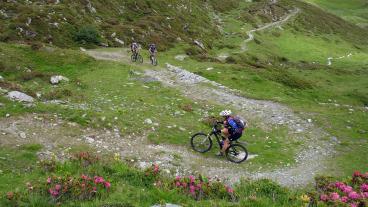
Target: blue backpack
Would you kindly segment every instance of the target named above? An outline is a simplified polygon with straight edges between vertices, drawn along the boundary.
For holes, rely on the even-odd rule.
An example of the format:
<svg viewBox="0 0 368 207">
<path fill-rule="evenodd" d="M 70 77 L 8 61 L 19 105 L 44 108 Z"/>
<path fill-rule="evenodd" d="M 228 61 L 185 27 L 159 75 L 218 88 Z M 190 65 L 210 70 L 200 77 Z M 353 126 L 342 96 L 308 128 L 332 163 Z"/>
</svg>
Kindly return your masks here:
<svg viewBox="0 0 368 207">
<path fill-rule="evenodd" d="M 230 126 L 230 127 L 235 131 L 233 132 L 242 133 L 246 126 L 247 125 L 246 122 L 243 121 L 240 117 L 236 116 L 235 117 L 231 117 L 228 121 L 228 122 Z"/>
</svg>

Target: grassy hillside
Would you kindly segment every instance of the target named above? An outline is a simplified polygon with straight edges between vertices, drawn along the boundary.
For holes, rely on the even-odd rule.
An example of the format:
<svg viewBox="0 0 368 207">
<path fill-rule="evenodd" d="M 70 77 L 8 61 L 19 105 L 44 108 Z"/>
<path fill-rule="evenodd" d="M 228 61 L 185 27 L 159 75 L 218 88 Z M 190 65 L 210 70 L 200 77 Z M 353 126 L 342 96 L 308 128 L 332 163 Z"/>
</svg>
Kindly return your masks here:
<svg viewBox="0 0 368 207">
<path fill-rule="evenodd" d="M 363 27 L 367 28 L 368 24 L 368 15 L 367 13 L 368 5 L 366 1 L 362 0 L 342 1 L 344 0 L 308 0 L 306 1 L 316 5 L 317 5 L 326 10 L 332 13 L 360 26 Z"/>
<path fill-rule="evenodd" d="M 122 46 L 114 40 L 117 38 L 128 44 L 134 39 L 144 45 L 153 42 L 158 44 L 161 51 L 181 39 L 185 41 L 190 42 L 198 38 L 207 43 L 217 36 L 216 29 L 209 15 L 209 10 L 202 1 L 197 0 L 189 1 L 183 1 L 179 0 L 171 1 L 168 5 L 167 1 L 135 1 L 131 0 L 127 1 L 118 0 L 110 1 L 89 0 L 83 1 L 70 1 L 65 1 L 26 1 L 11 1 L 2 3 L 0 22 L 1 41 L 16 41 L 52 43 L 61 47 L 71 47 L 79 45 L 89 46 L 97 44 L 107 44 L 111 46 Z M 79 33 L 82 37 L 78 38 Z"/>
</svg>

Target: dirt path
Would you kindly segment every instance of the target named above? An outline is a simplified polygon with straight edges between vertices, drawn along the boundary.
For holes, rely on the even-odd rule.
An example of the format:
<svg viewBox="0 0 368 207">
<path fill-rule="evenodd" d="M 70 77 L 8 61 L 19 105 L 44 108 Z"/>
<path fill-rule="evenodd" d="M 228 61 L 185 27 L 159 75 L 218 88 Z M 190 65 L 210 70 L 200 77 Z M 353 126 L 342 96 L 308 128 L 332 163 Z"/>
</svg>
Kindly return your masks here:
<svg viewBox="0 0 368 207">
<path fill-rule="evenodd" d="M 330 135 L 307 121 L 302 119 L 295 114 L 287 107 L 277 103 L 269 101 L 255 100 L 238 95 L 238 91 L 234 90 L 178 67 L 168 64 L 166 68 L 146 69 L 145 76 L 155 79 L 159 81 L 166 86 L 180 90 L 185 96 L 194 100 L 208 101 L 214 104 L 221 105 L 230 101 L 230 106 L 238 110 L 241 116 L 250 117 L 255 120 L 258 120 L 262 128 L 270 128 L 270 126 L 286 126 L 289 130 L 289 139 L 299 140 L 303 144 L 295 157 L 295 165 L 288 167 L 276 169 L 269 171 L 263 171 L 251 174 L 238 166 L 221 161 L 219 159 L 207 158 L 195 154 L 186 148 L 176 146 L 162 145 L 156 146 L 168 154 L 177 152 L 182 155 L 181 164 L 179 168 L 193 169 L 204 174 L 213 176 L 214 175 L 235 175 L 231 181 L 237 181 L 240 177 L 265 178 L 269 178 L 274 180 L 285 186 L 299 186 L 307 184 L 313 181 L 314 176 L 325 169 L 325 158 L 333 154 L 333 145 L 329 142 L 323 140 Z M 106 59 L 106 52 L 100 57 L 98 52 L 87 52 L 97 59 Z M 116 54 L 112 54 L 108 57 L 119 56 Z M 203 168 L 199 163 L 203 163 Z M 157 159 L 157 157 L 152 158 Z"/>
<path fill-rule="evenodd" d="M 296 8 L 283 18 L 282 19 L 282 20 L 270 23 L 258 28 L 254 29 L 251 30 L 247 32 L 248 38 L 249 39 L 244 40 L 241 44 L 241 51 L 243 52 L 247 50 L 247 43 L 254 40 L 254 33 L 258 31 L 264 30 L 269 28 L 277 26 L 281 26 L 282 24 L 286 22 L 292 17 L 296 15 L 300 12 L 300 9 L 298 8 Z"/>
</svg>

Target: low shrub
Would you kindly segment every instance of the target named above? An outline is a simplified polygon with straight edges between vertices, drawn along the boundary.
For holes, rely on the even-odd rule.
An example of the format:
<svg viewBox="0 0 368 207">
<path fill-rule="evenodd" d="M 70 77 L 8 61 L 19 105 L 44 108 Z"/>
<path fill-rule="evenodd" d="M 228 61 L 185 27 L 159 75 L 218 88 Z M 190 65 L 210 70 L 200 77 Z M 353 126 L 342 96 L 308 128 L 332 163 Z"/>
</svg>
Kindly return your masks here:
<svg viewBox="0 0 368 207">
<path fill-rule="evenodd" d="M 323 203 L 329 206 L 340 206 L 361 207 L 368 206 L 368 172 L 363 174 L 356 170 L 351 178 L 343 182 L 339 181 L 335 182 L 331 181 L 332 178 L 320 177 L 316 179 L 316 188 L 317 192 L 315 200 L 318 200 L 319 203 Z"/>
<path fill-rule="evenodd" d="M 82 44 L 96 44 L 96 45 L 100 44 L 101 40 L 99 32 L 96 27 L 90 26 L 82 26 L 74 35 L 74 40 L 79 43 Z"/>
<path fill-rule="evenodd" d="M 109 192 L 110 186 L 111 188 L 111 183 L 107 181 L 102 177 L 98 176 L 90 177 L 86 175 L 82 174 L 79 178 L 73 177 L 59 177 L 55 176 L 46 178 L 46 183 L 40 184 L 40 190 L 41 194 L 48 194 L 55 203 L 58 202 L 74 200 L 81 200 L 79 201 L 90 200 L 96 198 L 101 198 L 105 192 Z"/>
<path fill-rule="evenodd" d="M 72 96 L 72 94 L 73 94 L 71 90 L 67 89 L 55 89 L 57 90 L 53 90 L 45 94 L 44 96 L 47 100 L 51 100 L 60 99 L 64 97 Z"/>
<path fill-rule="evenodd" d="M 194 199 L 199 200 L 209 198 L 224 199 L 234 201 L 236 200 L 236 197 L 234 191 L 231 187 L 227 186 L 220 182 L 216 181 L 211 181 L 204 176 L 200 176 L 197 178 L 192 175 L 187 177 L 183 177 L 177 176 L 172 184 L 172 188 L 178 190 L 183 193 L 188 194 L 194 198 Z"/>
<path fill-rule="evenodd" d="M 72 161 L 76 161 L 79 162 L 82 167 L 87 167 L 96 163 L 99 162 L 100 158 L 96 155 L 92 154 L 88 152 L 78 152 L 80 153 L 76 153 L 71 157 Z"/>
</svg>

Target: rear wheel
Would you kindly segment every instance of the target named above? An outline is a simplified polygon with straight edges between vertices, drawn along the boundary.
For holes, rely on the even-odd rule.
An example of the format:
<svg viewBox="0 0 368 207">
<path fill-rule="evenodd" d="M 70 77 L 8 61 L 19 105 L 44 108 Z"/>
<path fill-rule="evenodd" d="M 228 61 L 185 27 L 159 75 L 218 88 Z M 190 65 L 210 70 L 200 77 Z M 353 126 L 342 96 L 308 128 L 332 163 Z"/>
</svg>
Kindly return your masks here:
<svg viewBox="0 0 368 207">
<path fill-rule="evenodd" d="M 137 60 L 139 63 L 143 63 L 143 57 L 139 54 L 138 53 Z"/>
<path fill-rule="evenodd" d="M 201 153 L 204 153 L 210 150 L 212 146 L 212 141 L 210 137 L 207 134 L 203 133 L 198 133 L 194 135 L 193 135 L 191 139 L 191 145 L 193 149 L 194 150 Z"/>
<path fill-rule="evenodd" d="M 227 149 L 225 153 L 228 160 L 235 163 L 240 163 L 246 160 L 248 156 L 248 154 L 247 149 L 243 146 L 239 144 L 231 144 L 228 149 Z"/>
</svg>

